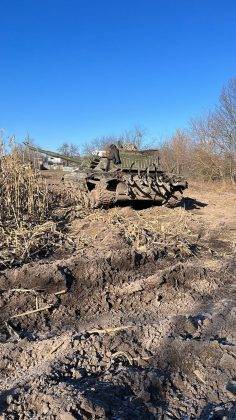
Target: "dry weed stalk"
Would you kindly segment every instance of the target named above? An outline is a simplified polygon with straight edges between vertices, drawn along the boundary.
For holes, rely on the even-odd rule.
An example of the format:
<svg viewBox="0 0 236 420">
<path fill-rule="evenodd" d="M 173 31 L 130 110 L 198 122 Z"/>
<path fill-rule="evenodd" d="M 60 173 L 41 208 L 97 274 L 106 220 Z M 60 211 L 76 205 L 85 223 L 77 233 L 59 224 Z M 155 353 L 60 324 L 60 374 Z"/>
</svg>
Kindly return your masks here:
<svg viewBox="0 0 236 420">
<path fill-rule="evenodd" d="M 0 224 L 3 229 L 14 228 L 21 229 L 27 223 L 35 224 L 44 221 L 48 210 L 48 194 L 46 184 L 35 169 L 28 163 L 24 163 L 20 152 L 15 147 L 9 154 L 0 156 Z"/>
<path fill-rule="evenodd" d="M 7 145 L 0 144 L 0 269 L 18 264 L 38 255 L 44 255 L 58 243 L 62 240 L 62 234 L 57 231 L 56 224 L 52 221 L 47 221 L 56 202 L 54 195 L 48 189 L 46 182 L 41 176 L 39 171 L 33 167 L 31 163 L 25 161 L 21 150 L 14 143 L 14 139 L 9 141 Z"/>
</svg>

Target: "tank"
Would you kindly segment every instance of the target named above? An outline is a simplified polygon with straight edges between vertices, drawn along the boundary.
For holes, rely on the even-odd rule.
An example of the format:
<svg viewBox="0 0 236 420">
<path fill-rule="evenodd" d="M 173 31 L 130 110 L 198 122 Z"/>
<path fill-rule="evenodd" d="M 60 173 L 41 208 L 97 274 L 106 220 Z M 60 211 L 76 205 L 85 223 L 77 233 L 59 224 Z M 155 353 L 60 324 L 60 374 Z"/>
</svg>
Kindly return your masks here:
<svg viewBox="0 0 236 420">
<path fill-rule="evenodd" d="M 183 191 L 188 187 L 187 182 L 182 177 L 167 173 L 161 169 L 159 156 L 157 150 L 145 150 L 143 151 L 118 149 L 112 144 L 107 150 L 99 152 L 97 156 L 81 159 L 79 166 L 73 172 L 66 174 L 63 178 L 64 182 L 75 182 L 91 208 L 107 208 L 113 204 L 123 201 L 146 201 L 155 202 L 159 204 L 174 207 L 181 201 Z"/>
</svg>

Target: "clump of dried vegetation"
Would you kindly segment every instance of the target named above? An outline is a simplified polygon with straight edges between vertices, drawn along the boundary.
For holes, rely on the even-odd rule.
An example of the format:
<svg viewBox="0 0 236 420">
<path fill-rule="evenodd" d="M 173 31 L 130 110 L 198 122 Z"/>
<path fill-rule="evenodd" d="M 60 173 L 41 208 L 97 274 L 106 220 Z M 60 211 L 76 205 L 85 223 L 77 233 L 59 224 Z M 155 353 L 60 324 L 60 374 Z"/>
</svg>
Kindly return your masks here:
<svg viewBox="0 0 236 420">
<path fill-rule="evenodd" d="M 28 163 L 23 163 L 21 153 L 16 149 L 9 154 L 2 157 L 0 163 L 0 186 L 1 190 L 0 215 L 1 226 L 5 229 L 10 228 L 20 228 L 26 223 L 39 223 L 46 219 L 48 208 L 48 193 L 46 184 L 41 178 L 36 170 Z"/>
<path fill-rule="evenodd" d="M 129 220 L 121 215 L 114 213 L 112 219 L 112 223 L 119 226 L 126 241 L 138 252 L 147 252 L 152 251 L 154 247 L 165 254 L 168 249 L 168 255 L 173 254 L 173 255 L 180 254 L 186 256 L 194 255 L 193 243 L 197 240 L 193 236 L 190 227 L 190 222 L 183 208 L 176 208 L 174 213 L 171 218 L 167 208 L 162 207 L 158 209 L 154 208 L 134 213 L 129 219 Z"/>
<path fill-rule="evenodd" d="M 78 246 L 77 249 L 82 249 L 88 246 L 98 246 L 100 248 L 107 245 L 110 246 L 112 237 L 113 245 L 116 240 L 121 240 L 131 248 L 134 252 L 143 256 L 155 255 L 161 257 L 167 257 L 174 258 L 178 257 L 183 258 L 191 256 L 195 256 L 201 246 L 198 236 L 200 225 L 193 230 L 192 221 L 188 214 L 183 207 L 176 208 L 172 211 L 166 207 L 157 207 L 153 207 L 137 211 L 129 207 L 120 208 L 114 207 L 107 212 L 106 210 L 100 210 L 89 213 L 82 222 L 75 223 L 76 230 L 80 225 L 80 235 L 76 238 Z M 86 229 L 82 228 L 86 225 Z"/>
<path fill-rule="evenodd" d="M 58 193 L 51 191 L 48 187 L 45 179 L 43 179 L 40 173 L 24 156 L 21 149 L 17 147 L 10 141 L 7 145 L 2 143 L 0 153 L 0 269 L 20 264 L 36 257 L 41 257 L 50 254 L 52 250 L 61 245 L 65 240 L 65 236 L 58 227 L 53 216 L 55 210 L 58 206 L 62 206 L 62 202 L 66 200 L 66 197 L 62 196 L 60 190 Z"/>
</svg>

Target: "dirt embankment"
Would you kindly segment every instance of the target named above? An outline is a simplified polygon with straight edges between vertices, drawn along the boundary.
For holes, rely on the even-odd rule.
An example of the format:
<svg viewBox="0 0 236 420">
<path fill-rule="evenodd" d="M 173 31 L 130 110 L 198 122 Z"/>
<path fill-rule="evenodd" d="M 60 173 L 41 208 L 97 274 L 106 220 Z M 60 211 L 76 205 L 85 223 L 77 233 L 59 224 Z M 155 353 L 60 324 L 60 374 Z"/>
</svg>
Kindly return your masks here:
<svg viewBox="0 0 236 420">
<path fill-rule="evenodd" d="M 234 193 L 212 191 L 204 194 L 192 190 L 181 208 L 171 209 L 154 207 L 141 210 L 124 207 L 96 211 L 74 220 L 66 226 L 66 235 L 73 246 L 63 254 L 63 245 L 47 259 L 35 261 L 14 269 L 0 271 L 0 298 L 1 310 L 0 413 L 8 419 L 28 418 L 63 419 L 97 418 L 146 419 L 204 419 L 235 418 L 236 414 L 234 403 L 236 387 L 235 360 L 235 317 L 234 284 L 236 268 L 235 257 L 236 222 Z"/>
</svg>

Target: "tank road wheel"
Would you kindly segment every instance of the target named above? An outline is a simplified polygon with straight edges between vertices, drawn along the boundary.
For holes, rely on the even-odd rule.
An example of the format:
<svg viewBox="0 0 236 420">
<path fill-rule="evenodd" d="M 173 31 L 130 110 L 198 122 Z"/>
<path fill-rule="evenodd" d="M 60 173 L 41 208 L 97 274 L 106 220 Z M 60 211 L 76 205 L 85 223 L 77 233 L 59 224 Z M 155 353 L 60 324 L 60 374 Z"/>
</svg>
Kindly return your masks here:
<svg viewBox="0 0 236 420">
<path fill-rule="evenodd" d="M 90 207 L 94 209 L 97 208 L 107 208 L 111 206 L 111 205 L 115 200 L 115 192 L 109 191 L 105 188 L 100 186 L 96 186 L 90 193 Z"/>
<path fill-rule="evenodd" d="M 182 194 L 178 191 L 176 192 L 171 196 L 170 197 L 165 205 L 166 207 L 173 208 L 177 207 L 181 202 L 182 198 Z"/>
</svg>

